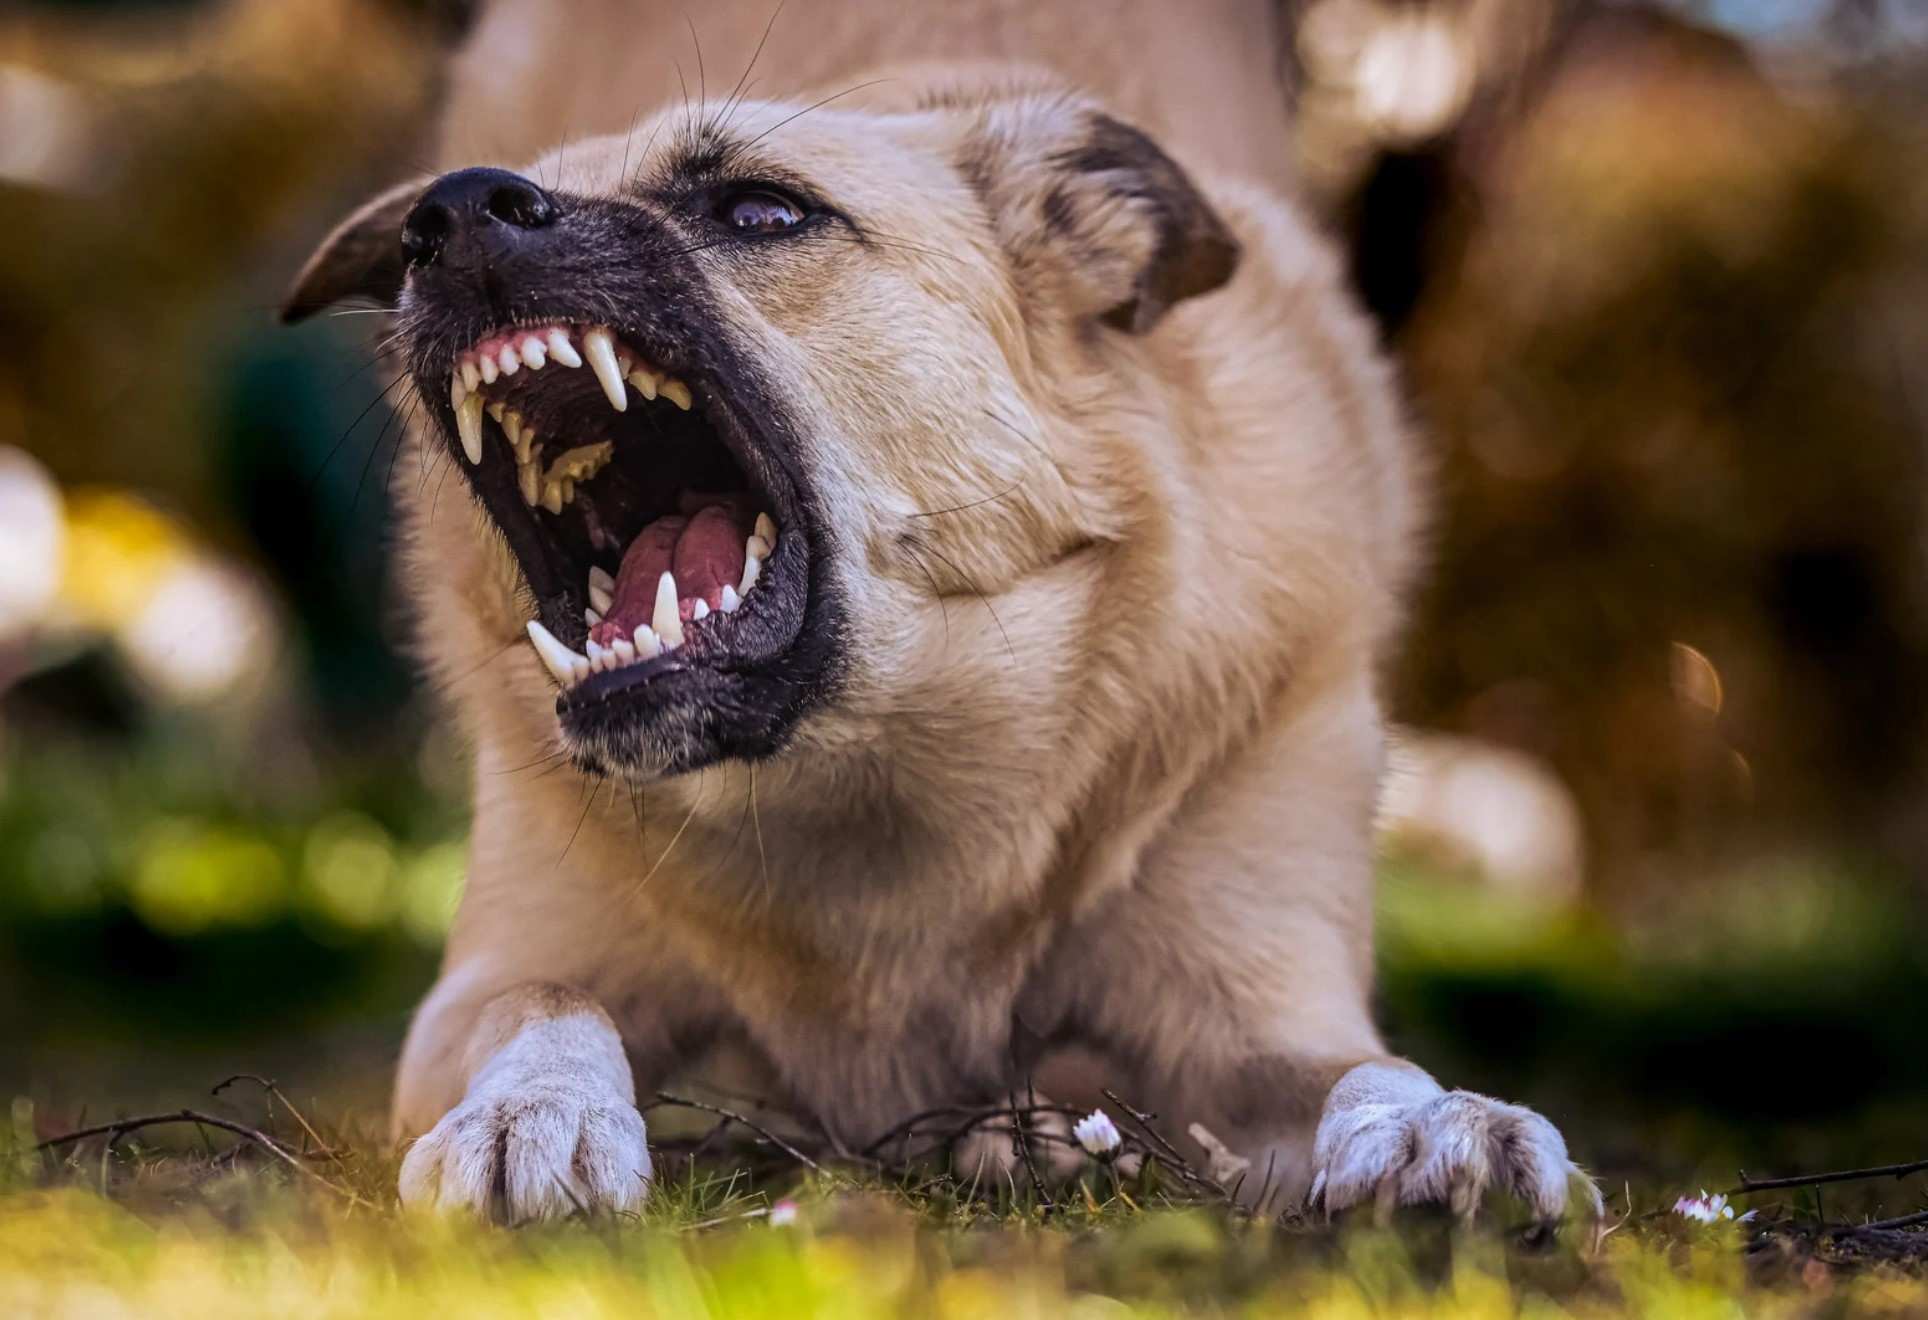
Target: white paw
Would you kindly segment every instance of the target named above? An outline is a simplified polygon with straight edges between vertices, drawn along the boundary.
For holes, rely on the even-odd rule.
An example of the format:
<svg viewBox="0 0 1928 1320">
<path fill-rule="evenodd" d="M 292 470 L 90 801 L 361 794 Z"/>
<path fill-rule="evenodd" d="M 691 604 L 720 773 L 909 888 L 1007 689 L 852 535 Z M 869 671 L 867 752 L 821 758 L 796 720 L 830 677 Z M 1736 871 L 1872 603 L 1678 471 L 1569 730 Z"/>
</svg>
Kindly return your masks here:
<svg viewBox="0 0 1928 1320">
<path fill-rule="evenodd" d="M 1550 1122 L 1533 1111 L 1467 1091 L 1435 1092 L 1422 1098 L 1389 1097 L 1386 1101 L 1328 1108 L 1316 1133 L 1314 1152 L 1315 1177 L 1308 1199 L 1323 1199 L 1328 1213 L 1370 1200 L 1383 1218 L 1396 1206 L 1446 1202 L 1463 1220 L 1472 1218 L 1487 1187 L 1500 1187 L 1521 1199 L 1541 1222 L 1564 1217 L 1571 1188 L 1597 1218 L 1603 1210 L 1598 1189 L 1570 1160 L 1563 1137 Z"/>
<path fill-rule="evenodd" d="M 641 1207 L 652 1172 L 643 1117 L 628 1099 L 565 1079 L 551 1078 L 470 1095 L 410 1148 L 401 1169 L 400 1195 L 408 1206 L 468 1211 L 511 1224 L 584 1212 L 631 1211 Z"/>
</svg>

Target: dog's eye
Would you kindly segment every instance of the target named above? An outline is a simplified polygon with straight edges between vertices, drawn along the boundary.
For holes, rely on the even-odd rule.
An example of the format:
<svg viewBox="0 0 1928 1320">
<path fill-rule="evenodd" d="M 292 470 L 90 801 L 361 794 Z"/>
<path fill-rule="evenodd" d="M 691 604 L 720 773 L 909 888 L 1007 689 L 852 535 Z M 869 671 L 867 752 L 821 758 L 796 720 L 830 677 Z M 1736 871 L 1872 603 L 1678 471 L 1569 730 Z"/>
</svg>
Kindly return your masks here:
<svg viewBox="0 0 1928 1320">
<path fill-rule="evenodd" d="M 749 234 L 771 234 L 793 229 L 802 224 L 806 217 L 803 208 L 791 199 L 769 190 L 745 190 L 728 194 L 718 205 L 716 215 L 719 221 L 737 232 Z"/>
</svg>

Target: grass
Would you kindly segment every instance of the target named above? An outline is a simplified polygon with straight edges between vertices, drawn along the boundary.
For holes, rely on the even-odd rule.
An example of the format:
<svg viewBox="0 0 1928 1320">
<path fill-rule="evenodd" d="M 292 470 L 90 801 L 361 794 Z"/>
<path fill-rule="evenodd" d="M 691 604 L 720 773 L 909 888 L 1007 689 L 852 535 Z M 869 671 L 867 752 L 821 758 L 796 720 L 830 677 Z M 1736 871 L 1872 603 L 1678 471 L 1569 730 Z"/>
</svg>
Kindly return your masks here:
<svg viewBox="0 0 1928 1320">
<path fill-rule="evenodd" d="M 0 1184 L 0 1313 L 9 1316 L 273 1317 L 777 1317 L 1450 1316 L 1809 1316 L 1928 1313 L 1928 1277 L 1817 1237 L 1795 1217 L 1770 1209 L 1765 1223 L 1696 1225 L 1653 1203 L 1622 1209 L 1600 1241 L 1573 1227 L 1544 1242 L 1489 1226 L 1466 1233 L 1441 1216 L 1412 1211 L 1384 1230 L 1362 1223 L 1256 1222 L 1220 1206 L 1187 1205 L 1155 1185 L 1127 1183 L 1125 1197 L 1097 1169 L 1059 1194 L 1051 1211 L 1009 1185 L 997 1196 L 966 1198 L 944 1179 L 894 1181 L 829 1172 L 754 1182 L 726 1156 L 710 1164 L 670 1161 L 642 1215 L 507 1230 L 407 1213 L 393 1203 L 395 1156 L 378 1144 L 327 1131 L 325 1152 L 306 1161 L 318 1177 L 297 1176 L 246 1141 L 230 1146 L 184 1125 L 135 1133 L 109 1152 L 97 1140 L 53 1154 L 33 1150 L 34 1116 L 19 1102 Z M 302 1134 L 283 1114 L 279 1128 L 292 1145 Z M 1504 1223 L 1509 1207 L 1492 1204 L 1493 1223 Z"/>
</svg>

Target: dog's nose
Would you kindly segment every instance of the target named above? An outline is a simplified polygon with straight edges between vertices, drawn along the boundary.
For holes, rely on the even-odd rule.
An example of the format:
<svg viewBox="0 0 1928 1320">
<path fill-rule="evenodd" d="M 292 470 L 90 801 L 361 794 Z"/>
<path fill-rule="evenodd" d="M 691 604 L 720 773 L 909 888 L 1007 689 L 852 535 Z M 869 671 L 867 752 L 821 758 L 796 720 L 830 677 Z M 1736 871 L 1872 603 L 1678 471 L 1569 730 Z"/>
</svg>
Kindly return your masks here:
<svg viewBox="0 0 1928 1320">
<path fill-rule="evenodd" d="M 506 170 L 477 166 L 446 174 L 435 181 L 413 206 L 402 224 L 402 249 L 409 266 L 426 266 L 435 264 L 452 243 L 474 242 L 485 251 L 498 251 L 520 239 L 526 232 L 549 227 L 560 214 L 554 198 L 531 180 Z"/>
</svg>

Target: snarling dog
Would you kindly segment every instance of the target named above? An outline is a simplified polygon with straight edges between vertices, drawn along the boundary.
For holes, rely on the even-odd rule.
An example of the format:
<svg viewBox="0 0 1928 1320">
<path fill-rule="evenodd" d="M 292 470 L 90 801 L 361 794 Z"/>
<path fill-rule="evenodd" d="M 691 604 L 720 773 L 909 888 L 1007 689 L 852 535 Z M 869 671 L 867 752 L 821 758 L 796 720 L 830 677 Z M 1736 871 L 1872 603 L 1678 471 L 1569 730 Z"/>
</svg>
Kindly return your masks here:
<svg viewBox="0 0 1928 1320">
<path fill-rule="evenodd" d="M 1075 1101 L 1091 1068 L 1182 1130 L 1197 1122 L 1252 1164 L 1245 1195 L 1279 1204 L 1314 1192 L 1328 1207 L 1447 1200 L 1468 1214 L 1489 1185 L 1509 1189 L 1545 1218 L 1592 1192 L 1545 1118 L 1480 1095 L 1449 1091 L 1385 1050 L 1371 1020 L 1371 827 L 1384 743 L 1375 676 L 1413 573 L 1422 499 L 1395 389 L 1327 248 L 1272 183 L 1182 165 L 1142 128 L 1050 71 L 920 64 L 845 97 L 670 106 L 626 132 L 569 143 L 516 169 L 468 167 L 379 196 L 329 237 L 296 284 L 291 316 L 355 295 L 387 304 L 423 416 L 412 442 L 460 477 L 409 484 L 405 573 L 423 658 L 475 744 L 474 835 L 467 887 L 440 980 L 413 1022 L 396 1089 L 404 1199 L 526 1218 L 641 1203 L 651 1164 L 636 1096 L 725 1044 L 755 1057 L 784 1100 L 855 1149 L 913 1112 L 1036 1090 Z"/>
</svg>

